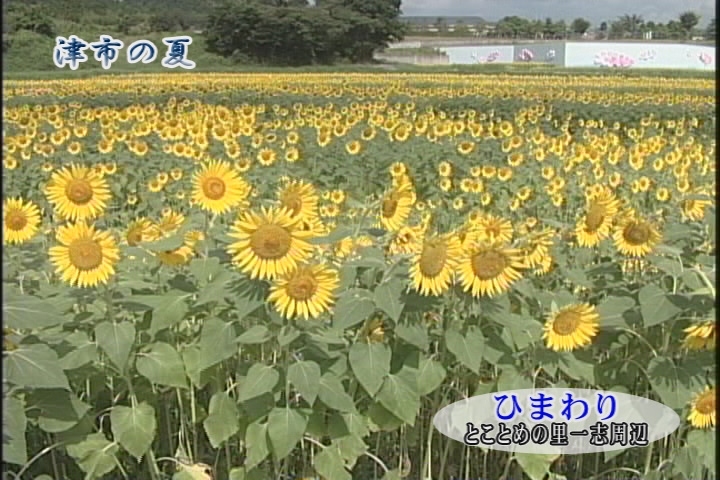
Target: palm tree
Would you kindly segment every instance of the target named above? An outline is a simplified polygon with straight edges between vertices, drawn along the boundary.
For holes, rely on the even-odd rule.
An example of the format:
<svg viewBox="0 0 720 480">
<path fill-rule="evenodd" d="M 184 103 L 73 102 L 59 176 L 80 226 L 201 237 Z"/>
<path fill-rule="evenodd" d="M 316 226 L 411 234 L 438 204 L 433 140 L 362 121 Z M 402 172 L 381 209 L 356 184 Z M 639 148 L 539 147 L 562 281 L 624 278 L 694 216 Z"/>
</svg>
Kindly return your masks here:
<svg viewBox="0 0 720 480">
<path fill-rule="evenodd" d="M 642 16 L 634 14 L 625 14 L 619 18 L 618 23 L 623 32 L 630 34 L 631 38 L 635 38 L 640 31 L 644 23 Z"/>
</svg>

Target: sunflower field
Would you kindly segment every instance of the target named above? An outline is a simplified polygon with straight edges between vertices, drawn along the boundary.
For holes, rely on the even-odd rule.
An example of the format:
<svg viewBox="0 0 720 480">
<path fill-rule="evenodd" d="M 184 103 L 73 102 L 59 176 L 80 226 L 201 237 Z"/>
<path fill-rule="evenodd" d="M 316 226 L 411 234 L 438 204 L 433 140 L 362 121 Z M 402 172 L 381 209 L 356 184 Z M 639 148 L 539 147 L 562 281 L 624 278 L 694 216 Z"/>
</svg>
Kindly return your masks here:
<svg viewBox="0 0 720 480">
<path fill-rule="evenodd" d="M 715 195 L 716 102 L 714 79 L 588 75 L 502 75 L 369 73 L 327 74 L 301 73 L 234 74 L 172 73 L 37 81 L 7 80 L 3 94 L 3 479 L 106 479 L 247 480 L 318 478 L 329 479 L 697 480 L 715 478 Z M 675 410 L 682 420 L 678 430 L 648 447 L 570 456 L 514 454 L 463 445 L 436 432 L 431 419 L 440 408 L 470 396 L 532 387 L 605 389 L 653 399 Z"/>
</svg>

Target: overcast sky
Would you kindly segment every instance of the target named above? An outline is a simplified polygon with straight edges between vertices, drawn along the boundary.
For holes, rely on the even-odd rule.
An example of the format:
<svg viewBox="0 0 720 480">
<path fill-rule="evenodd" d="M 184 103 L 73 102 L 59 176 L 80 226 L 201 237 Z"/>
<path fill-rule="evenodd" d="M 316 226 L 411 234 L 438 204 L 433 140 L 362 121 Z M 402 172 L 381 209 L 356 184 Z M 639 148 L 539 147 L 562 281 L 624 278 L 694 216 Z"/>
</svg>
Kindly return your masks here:
<svg viewBox="0 0 720 480">
<path fill-rule="evenodd" d="M 690 10 L 701 15 L 700 25 L 706 25 L 715 15 L 715 0 L 402 0 L 402 10 L 404 15 L 435 16 L 479 16 L 489 21 L 495 21 L 505 16 L 515 15 L 533 19 L 551 17 L 557 19 L 571 20 L 578 17 L 583 17 L 598 24 L 604 20 L 613 20 L 624 14 L 639 14 L 647 21 L 666 21 L 677 18 L 680 13 Z"/>
</svg>

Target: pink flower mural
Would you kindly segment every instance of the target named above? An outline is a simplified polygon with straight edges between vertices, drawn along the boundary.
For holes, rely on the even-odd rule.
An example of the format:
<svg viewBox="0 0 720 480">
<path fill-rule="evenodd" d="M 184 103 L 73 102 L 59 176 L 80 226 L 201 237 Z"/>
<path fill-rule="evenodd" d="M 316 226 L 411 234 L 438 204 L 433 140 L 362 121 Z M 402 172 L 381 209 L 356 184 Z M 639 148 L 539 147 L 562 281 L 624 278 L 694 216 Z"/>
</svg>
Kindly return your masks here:
<svg viewBox="0 0 720 480">
<path fill-rule="evenodd" d="M 700 62 L 704 64 L 703 65 L 707 66 L 713 63 L 714 59 L 712 55 L 703 52 L 698 55 Z"/>
<path fill-rule="evenodd" d="M 485 63 L 491 63 L 496 61 L 500 56 L 500 52 L 497 50 L 490 52 L 487 56 L 483 57 L 479 57 L 476 53 L 471 55 L 474 60 L 478 63 L 482 64 Z"/>
<path fill-rule="evenodd" d="M 534 56 L 534 55 L 531 50 L 526 49 L 522 49 L 518 57 L 519 61 L 529 62 L 533 60 Z"/>
<path fill-rule="evenodd" d="M 612 52 L 607 52 L 603 51 L 596 55 L 594 63 L 600 66 L 618 68 L 629 68 L 635 64 L 635 60 L 631 57 L 622 53 Z"/>
</svg>

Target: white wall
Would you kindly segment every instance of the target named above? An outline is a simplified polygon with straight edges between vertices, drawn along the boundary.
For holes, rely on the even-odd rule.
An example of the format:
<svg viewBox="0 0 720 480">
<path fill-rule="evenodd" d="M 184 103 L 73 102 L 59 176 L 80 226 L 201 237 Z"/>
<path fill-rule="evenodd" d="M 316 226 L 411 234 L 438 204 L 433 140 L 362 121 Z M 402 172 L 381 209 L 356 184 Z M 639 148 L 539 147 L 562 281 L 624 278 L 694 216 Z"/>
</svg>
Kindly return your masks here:
<svg viewBox="0 0 720 480">
<path fill-rule="evenodd" d="M 513 63 L 514 46 L 508 45 L 502 45 L 500 46 L 473 46 L 447 47 L 439 48 L 439 50 L 447 54 L 449 58 L 450 64 L 466 64 L 489 63 Z"/>
<path fill-rule="evenodd" d="M 606 60 L 619 59 L 623 56 L 627 68 L 670 68 L 715 70 L 715 47 L 683 44 L 649 43 L 621 43 L 599 42 L 588 43 L 568 42 L 565 51 L 565 67 L 584 67 L 595 66 L 605 58 Z M 699 57 L 703 54 L 707 55 L 706 60 L 710 60 L 709 64 L 704 64 Z"/>
</svg>

